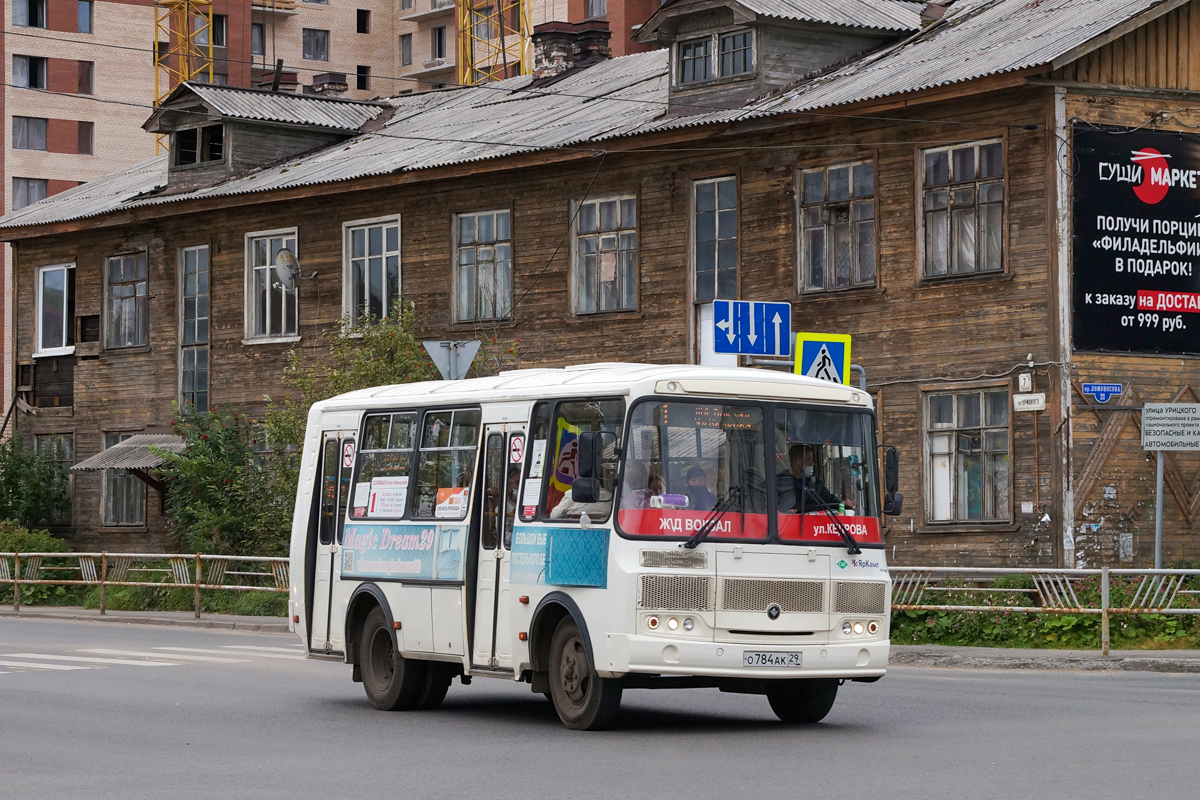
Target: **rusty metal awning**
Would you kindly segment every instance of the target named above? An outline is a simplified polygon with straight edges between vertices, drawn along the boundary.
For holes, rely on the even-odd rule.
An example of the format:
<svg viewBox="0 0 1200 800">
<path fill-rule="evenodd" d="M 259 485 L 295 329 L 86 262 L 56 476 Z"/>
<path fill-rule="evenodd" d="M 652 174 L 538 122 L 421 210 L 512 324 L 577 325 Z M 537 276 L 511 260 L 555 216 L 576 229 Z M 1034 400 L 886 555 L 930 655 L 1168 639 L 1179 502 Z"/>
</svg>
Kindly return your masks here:
<svg viewBox="0 0 1200 800">
<path fill-rule="evenodd" d="M 161 450 L 173 452 L 182 452 L 186 445 L 182 438 L 173 434 L 136 434 L 73 466 L 73 471 L 92 471 L 108 469 L 148 470 L 162 465 L 166 460 L 161 455 L 152 451 L 151 447 Z"/>
</svg>

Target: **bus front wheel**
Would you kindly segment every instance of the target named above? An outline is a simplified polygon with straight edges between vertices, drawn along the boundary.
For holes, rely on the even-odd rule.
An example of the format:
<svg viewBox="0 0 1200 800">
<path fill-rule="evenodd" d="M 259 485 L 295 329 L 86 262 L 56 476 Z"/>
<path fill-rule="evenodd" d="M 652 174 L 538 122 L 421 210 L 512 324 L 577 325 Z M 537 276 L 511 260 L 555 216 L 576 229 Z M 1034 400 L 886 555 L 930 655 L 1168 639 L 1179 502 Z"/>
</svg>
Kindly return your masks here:
<svg viewBox="0 0 1200 800">
<path fill-rule="evenodd" d="M 382 609 L 376 607 L 367 616 L 359 642 L 359 660 L 364 688 L 368 698 L 375 708 L 388 711 L 413 709 L 417 707 L 426 684 L 425 665 L 421 662 L 405 659 L 396 651 L 392 633 Z"/>
<path fill-rule="evenodd" d="M 590 661 L 582 634 L 573 619 L 566 617 L 559 623 L 551 640 L 549 663 L 551 699 L 561 720 L 566 727 L 573 730 L 599 730 L 611 725 L 617 714 L 622 696 L 622 686 L 618 680 L 598 677 Z"/>
<path fill-rule="evenodd" d="M 825 718 L 831 709 L 836 698 L 839 683 L 838 679 L 806 679 L 800 680 L 780 681 L 781 685 L 768 691 L 767 697 L 773 711 L 781 721 L 791 723 L 816 723 Z"/>
</svg>

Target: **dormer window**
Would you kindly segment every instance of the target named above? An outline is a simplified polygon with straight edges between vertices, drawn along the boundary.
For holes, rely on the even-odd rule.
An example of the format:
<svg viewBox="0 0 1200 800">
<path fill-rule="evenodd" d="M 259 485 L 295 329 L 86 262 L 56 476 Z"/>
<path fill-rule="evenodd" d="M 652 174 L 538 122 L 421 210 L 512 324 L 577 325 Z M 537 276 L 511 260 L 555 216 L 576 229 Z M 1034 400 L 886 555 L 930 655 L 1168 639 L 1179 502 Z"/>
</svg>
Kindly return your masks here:
<svg viewBox="0 0 1200 800">
<path fill-rule="evenodd" d="M 197 128 L 183 129 L 175 132 L 174 161 L 176 166 L 182 166 L 218 162 L 224 160 L 224 127 L 221 123 Z"/>
<path fill-rule="evenodd" d="M 732 32 L 716 33 L 703 37 L 680 42 L 677 46 L 677 85 L 685 85 L 723 78 L 730 78 L 754 72 L 753 32 L 748 29 Z M 715 65 L 713 57 L 714 53 L 720 54 Z"/>
</svg>

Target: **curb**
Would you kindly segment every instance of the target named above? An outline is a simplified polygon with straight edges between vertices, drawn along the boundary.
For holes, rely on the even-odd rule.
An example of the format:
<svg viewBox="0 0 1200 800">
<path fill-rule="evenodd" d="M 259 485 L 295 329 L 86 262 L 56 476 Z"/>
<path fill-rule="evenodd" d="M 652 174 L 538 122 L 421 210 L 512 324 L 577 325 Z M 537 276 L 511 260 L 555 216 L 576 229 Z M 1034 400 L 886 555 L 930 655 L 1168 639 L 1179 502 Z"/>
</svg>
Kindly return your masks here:
<svg viewBox="0 0 1200 800">
<path fill-rule="evenodd" d="M 1101 657 L 1079 658 L 1055 657 L 1002 657 L 950 654 L 898 653 L 892 652 L 887 666 L 907 667 L 1046 670 L 1110 672 L 1114 671 L 1176 673 L 1200 673 L 1200 661 L 1193 659 L 1163 658 L 1152 657 L 1140 658 L 1105 658 Z"/>
<path fill-rule="evenodd" d="M 275 622 L 257 622 L 215 619 L 211 617 L 198 619 L 179 619 L 167 617 L 110 616 L 110 615 L 67 613 L 25 613 L 9 611 L 0 611 L 0 618 L 12 618 L 33 620 L 42 619 L 61 621 L 77 621 L 156 625 L 165 626 L 279 633 L 289 633 L 286 620 Z"/>
</svg>

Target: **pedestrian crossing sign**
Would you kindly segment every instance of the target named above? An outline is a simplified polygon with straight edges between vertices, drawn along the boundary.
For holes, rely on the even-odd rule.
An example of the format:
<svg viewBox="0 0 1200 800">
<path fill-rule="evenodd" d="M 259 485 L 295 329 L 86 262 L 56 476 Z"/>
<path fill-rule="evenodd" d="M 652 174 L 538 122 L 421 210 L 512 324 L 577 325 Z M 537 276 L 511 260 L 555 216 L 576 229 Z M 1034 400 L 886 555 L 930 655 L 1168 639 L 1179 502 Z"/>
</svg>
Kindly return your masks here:
<svg viewBox="0 0 1200 800">
<path fill-rule="evenodd" d="M 845 384 L 850 384 L 851 344 L 851 335 L 802 332 L 796 334 L 795 360 L 794 373 L 800 375 Z"/>
</svg>

